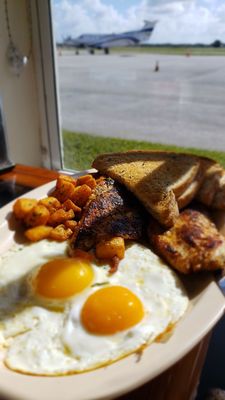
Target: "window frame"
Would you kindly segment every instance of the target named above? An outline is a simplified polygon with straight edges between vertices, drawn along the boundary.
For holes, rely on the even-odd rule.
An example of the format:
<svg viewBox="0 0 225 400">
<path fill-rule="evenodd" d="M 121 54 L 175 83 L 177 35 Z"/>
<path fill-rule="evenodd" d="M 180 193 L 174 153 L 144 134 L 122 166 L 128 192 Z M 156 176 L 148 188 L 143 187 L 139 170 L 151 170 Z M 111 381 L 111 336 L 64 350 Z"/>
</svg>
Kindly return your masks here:
<svg viewBox="0 0 225 400">
<path fill-rule="evenodd" d="M 52 9 L 51 0 L 35 0 L 31 2 L 31 7 L 33 27 L 33 46 L 34 62 L 39 102 L 40 128 L 41 142 L 41 151 L 43 166 L 47 168 L 58 170 L 63 169 L 63 148 L 61 134 L 61 118 L 59 108 L 58 81 L 56 65 L 56 52 L 52 22 Z"/>
</svg>

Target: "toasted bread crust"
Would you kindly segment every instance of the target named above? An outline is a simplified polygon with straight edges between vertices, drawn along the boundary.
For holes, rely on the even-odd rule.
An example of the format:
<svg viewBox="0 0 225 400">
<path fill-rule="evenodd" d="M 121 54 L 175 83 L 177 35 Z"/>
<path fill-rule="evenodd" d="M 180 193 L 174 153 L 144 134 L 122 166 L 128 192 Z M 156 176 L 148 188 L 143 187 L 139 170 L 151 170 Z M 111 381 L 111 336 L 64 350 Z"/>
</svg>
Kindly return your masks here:
<svg viewBox="0 0 225 400">
<path fill-rule="evenodd" d="M 194 198 L 199 188 L 200 184 L 197 180 L 194 180 L 190 185 L 184 192 L 177 200 L 179 210 L 180 210 L 187 206 Z"/>
<path fill-rule="evenodd" d="M 204 177 L 204 174 L 202 168 L 200 168 L 195 178 L 190 184 L 186 190 L 177 198 L 177 201 L 179 209 L 180 210 L 187 206 L 195 197 L 198 192 L 200 187 L 201 187 Z"/>
<path fill-rule="evenodd" d="M 204 178 L 200 187 L 197 193 L 196 197 L 199 201 L 207 206 L 211 207 L 212 206 L 213 208 L 213 200 L 216 194 L 219 189 L 220 184 L 220 180 L 223 174 L 224 170 L 222 166 L 220 165 L 215 161 L 207 158 L 201 157 L 200 162 L 201 160 L 201 167 L 204 177 Z"/>
<path fill-rule="evenodd" d="M 197 175 L 200 167 L 200 162 L 198 157 L 192 155 L 180 153 L 159 151 L 136 151 L 135 150 L 122 153 L 109 153 L 98 156 L 93 163 L 93 167 L 123 184 L 132 192 L 136 195 L 150 213 L 162 224 L 169 227 L 174 224 L 179 214 L 178 204 L 176 200 L 188 187 Z"/>
<path fill-rule="evenodd" d="M 211 205 L 212 208 L 219 210 L 225 210 L 225 172 L 224 170 L 219 180 L 219 183 L 216 191 L 213 198 Z"/>
</svg>

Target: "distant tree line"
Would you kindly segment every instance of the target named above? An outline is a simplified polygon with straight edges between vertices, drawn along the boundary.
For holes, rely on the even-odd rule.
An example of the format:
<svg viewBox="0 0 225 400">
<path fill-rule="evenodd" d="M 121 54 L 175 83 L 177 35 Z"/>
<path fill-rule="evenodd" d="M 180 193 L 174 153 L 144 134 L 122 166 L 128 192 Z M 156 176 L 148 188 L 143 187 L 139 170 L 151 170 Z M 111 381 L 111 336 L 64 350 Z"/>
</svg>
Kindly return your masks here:
<svg viewBox="0 0 225 400">
<path fill-rule="evenodd" d="M 221 41 L 217 39 L 218 40 L 216 40 L 212 43 L 212 47 L 219 48 L 224 46 L 224 45 Z"/>
<path fill-rule="evenodd" d="M 216 48 L 225 47 L 225 43 L 218 39 L 217 39 L 210 44 L 197 43 L 193 44 L 189 43 L 171 44 L 172 43 L 156 44 L 141 44 L 138 46 L 145 47 L 167 47 L 178 48 L 182 47 L 185 48 L 189 47 L 194 48 L 200 48 L 198 47 L 204 48 L 208 48 L 212 47 Z"/>
</svg>

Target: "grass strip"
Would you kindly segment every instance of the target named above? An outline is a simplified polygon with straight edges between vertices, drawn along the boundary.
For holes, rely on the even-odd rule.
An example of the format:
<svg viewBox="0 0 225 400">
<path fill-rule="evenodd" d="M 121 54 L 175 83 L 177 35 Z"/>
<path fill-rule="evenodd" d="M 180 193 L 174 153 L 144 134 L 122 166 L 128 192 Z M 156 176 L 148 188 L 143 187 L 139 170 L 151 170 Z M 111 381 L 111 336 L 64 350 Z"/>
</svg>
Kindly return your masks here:
<svg viewBox="0 0 225 400">
<path fill-rule="evenodd" d="M 182 147 L 157 143 L 153 143 L 142 141 L 115 138 L 89 135 L 85 133 L 71 132 L 63 130 L 63 135 L 64 169 L 78 170 L 89 169 L 94 159 L 98 154 L 110 152 L 125 151 L 134 149 L 139 150 L 170 150 L 180 152 L 184 152 L 212 158 L 219 162 L 225 167 L 225 152 Z"/>
<path fill-rule="evenodd" d="M 149 46 L 136 46 L 120 47 L 110 48 L 110 54 L 116 54 L 121 55 L 129 53 L 130 54 L 153 54 L 170 55 L 191 56 L 225 56 L 225 47 L 217 48 L 212 47 L 190 46 L 173 46 L 171 45 L 167 46 L 163 46 L 151 45 Z M 69 54 L 73 55 L 77 51 L 73 48 L 67 48 L 65 47 L 60 49 L 65 54 Z M 81 49 L 79 54 L 84 54 L 89 51 L 86 49 Z M 96 50 L 96 55 L 97 53 L 101 54 L 103 50 Z"/>
<path fill-rule="evenodd" d="M 141 54 L 139 53 L 147 54 L 151 54 L 172 55 L 195 56 L 225 56 L 225 47 L 218 48 L 208 47 L 199 47 L 169 46 L 136 46 L 130 47 L 117 47 L 110 49 L 110 52 L 115 53 L 134 53 Z"/>
</svg>

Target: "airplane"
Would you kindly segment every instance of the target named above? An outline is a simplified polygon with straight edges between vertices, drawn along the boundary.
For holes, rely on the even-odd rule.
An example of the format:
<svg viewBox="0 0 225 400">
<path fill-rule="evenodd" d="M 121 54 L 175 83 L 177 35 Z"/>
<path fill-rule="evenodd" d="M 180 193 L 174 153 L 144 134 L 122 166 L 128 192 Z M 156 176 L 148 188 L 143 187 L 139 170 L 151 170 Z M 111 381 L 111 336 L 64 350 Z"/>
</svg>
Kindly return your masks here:
<svg viewBox="0 0 225 400">
<path fill-rule="evenodd" d="M 143 28 L 139 30 L 125 32 L 116 34 L 117 33 L 107 34 L 83 34 L 78 37 L 73 39 L 70 35 L 63 41 L 62 45 L 69 47 L 74 47 L 77 49 L 75 54 L 79 54 L 78 48 L 88 48 L 91 54 L 94 54 L 95 49 L 100 49 L 104 50 L 105 54 L 109 54 L 109 48 L 116 47 L 137 45 L 148 40 L 153 32 L 155 26 L 158 21 L 149 21 L 145 20 Z"/>
</svg>

